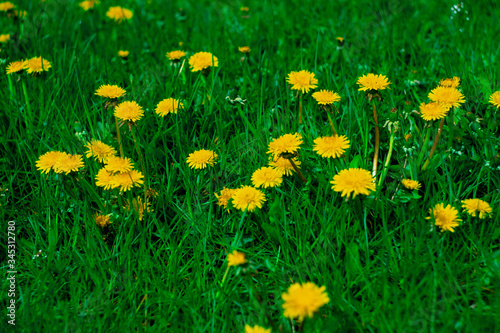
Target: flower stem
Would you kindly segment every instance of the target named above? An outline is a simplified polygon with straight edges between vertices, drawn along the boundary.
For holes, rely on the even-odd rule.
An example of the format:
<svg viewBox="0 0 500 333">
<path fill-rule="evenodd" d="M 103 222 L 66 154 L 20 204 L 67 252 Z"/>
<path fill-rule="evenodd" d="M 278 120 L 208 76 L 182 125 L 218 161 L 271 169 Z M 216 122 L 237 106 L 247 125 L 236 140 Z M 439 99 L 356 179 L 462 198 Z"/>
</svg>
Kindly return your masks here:
<svg viewBox="0 0 500 333">
<path fill-rule="evenodd" d="M 22 86 L 23 91 L 26 103 L 27 117 L 25 117 L 27 124 L 28 130 L 31 131 L 32 131 L 32 120 L 33 120 L 31 107 L 30 104 L 29 97 L 27 92 L 26 85 L 24 80 L 21 80 Z"/>
<path fill-rule="evenodd" d="M 332 119 L 332 114 L 331 109 L 327 107 L 326 109 L 328 113 L 327 114 L 328 118 L 333 134 L 333 135 L 337 135 L 337 133 L 334 126 Z"/>
<path fill-rule="evenodd" d="M 302 111 L 303 107 L 302 96 L 304 94 L 300 93 L 299 100 L 299 125 L 302 124 Z"/>
<path fill-rule="evenodd" d="M 292 158 L 290 158 L 288 159 L 290 163 L 294 169 L 297 173 L 302 182 L 307 183 L 307 180 L 301 172 L 300 170 L 294 162 Z"/>
<path fill-rule="evenodd" d="M 373 113 L 375 125 L 375 139 L 374 156 L 373 163 L 372 176 L 376 179 L 377 168 L 378 164 L 379 148 L 380 143 L 379 142 L 380 140 L 379 135 L 379 127 L 377 115 L 376 110 L 375 102 L 373 102 Z"/>
<path fill-rule="evenodd" d="M 381 186 L 384 181 L 387 174 L 389 162 L 392 155 L 392 153 L 394 146 L 395 128 L 391 133 L 389 151 L 385 161 L 384 167 L 383 169 L 381 179 L 380 177 L 378 186 Z"/>
<path fill-rule="evenodd" d="M 146 206 L 146 198 L 147 190 L 146 192 L 147 184 L 147 179 L 145 170 L 143 157 L 138 145 L 136 137 L 133 130 L 131 129 L 132 136 L 133 138 L 137 153 L 138 153 L 141 165 L 142 172 L 144 176 L 144 203 Z"/>
<path fill-rule="evenodd" d="M 432 147 L 428 158 L 424 164 L 422 168 L 422 170 L 425 170 L 429 164 L 435 150 L 437 146 L 442 130 L 444 122 L 444 118 L 442 118 L 440 122 L 438 130 Z"/>
<path fill-rule="evenodd" d="M 115 115 L 115 120 L 117 132 L 117 137 L 119 146 L 120 156 L 122 158 L 124 157 L 122 144 L 121 141 L 120 131 L 119 128 L 118 119 Z"/>
<path fill-rule="evenodd" d="M 448 122 L 449 134 L 447 145 L 447 151 L 448 149 L 449 151 L 453 144 L 454 136 L 455 125 L 454 122 L 454 111 L 455 107 L 452 107 L 447 118 Z"/>
<path fill-rule="evenodd" d="M 417 161 L 417 168 L 419 167 L 423 158 L 424 152 L 430 137 L 430 127 L 431 126 L 427 127 L 425 136 Z"/>
</svg>

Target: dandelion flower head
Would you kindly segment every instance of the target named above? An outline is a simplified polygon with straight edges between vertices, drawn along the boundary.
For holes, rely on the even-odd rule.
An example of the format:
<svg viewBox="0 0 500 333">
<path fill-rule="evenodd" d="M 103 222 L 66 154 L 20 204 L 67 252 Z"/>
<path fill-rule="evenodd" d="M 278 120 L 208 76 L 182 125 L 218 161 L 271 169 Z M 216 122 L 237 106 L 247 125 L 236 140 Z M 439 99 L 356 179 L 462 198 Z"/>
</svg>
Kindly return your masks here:
<svg viewBox="0 0 500 333">
<path fill-rule="evenodd" d="M 66 155 L 66 153 L 58 151 L 52 151 L 44 154 L 40 156 L 36 163 L 37 170 L 39 170 L 43 173 L 49 173 L 51 169 L 52 171 L 58 162 L 58 161 Z"/>
<path fill-rule="evenodd" d="M 4 2 L 0 3 L 0 11 L 2 11 L 6 12 L 15 8 L 16 6 L 10 2 Z"/>
<path fill-rule="evenodd" d="M 129 56 L 130 52 L 126 50 L 119 50 L 118 52 L 118 56 L 120 56 L 122 58 L 127 58 Z"/>
<path fill-rule="evenodd" d="M 65 153 L 62 157 L 58 159 L 57 163 L 55 164 L 53 168 L 56 173 L 62 173 L 69 174 L 70 172 L 77 171 L 84 166 L 84 164 L 82 159 L 83 155 L 73 154 L 67 154 Z"/>
<path fill-rule="evenodd" d="M 475 217 L 477 213 L 479 213 L 479 217 L 480 219 L 484 219 L 484 218 L 492 213 L 492 209 L 490 205 L 486 202 L 480 199 L 467 199 L 462 201 L 462 207 L 466 210 L 468 214 L 474 217 Z"/>
<path fill-rule="evenodd" d="M 261 187 L 261 186 L 265 188 L 270 187 L 280 186 L 282 182 L 282 173 L 278 170 L 272 167 L 262 167 L 255 171 L 252 176 L 252 182 L 255 187 Z"/>
<path fill-rule="evenodd" d="M 489 103 L 490 103 L 498 109 L 499 107 L 500 109 L 500 91 L 496 91 L 490 96 Z"/>
<path fill-rule="evenodd" d="M 117 105 L 114 112 L 115 116 L 123 121 L 135 122 L 141 119 L 144 114 L 142 108 L 137 102 L 133 101 L 126 101 Z"/>
<path fill-rule="evenodd" d="M 141 172 L 134 170 L 129 171 L 117 173 L 118 174 L 113 175 L 113 187 L 120 187 L 120 191 L 125 192 L 131 189 L 132 187 L 139 186 L 144 183 L 143 176 Z"/>
<path fill-rule="evenodd" d="M 186 56 L 186 52 L 180 50 L 177 50 L 169 52 L 165 55 L 172 61 L 177 61 Z"/>
<path fill-rule="evenodd" d="M 156 113 L 161 116 L 164 116 L 170 113 L 172 113 L 176 114 L 178 109 L 182 109 L 184 106 L 182 102 L 181 102 L 177 99 L 172 98 L 168 98 L 163 100 L 159 102 L 155 110 Z"/>
<path fill-rule="evenodd" d="M 122 88 L 116 85 L 102 85 L 96 90 L 95 95 L 106 98 L 111 99 L 116 99 L 125 95 L 126 91 Z"/>
<path fill-rule="evenodd" d="M 0 42 L 2 43 L 6 43 L 10 38 L 10 34 L 0 34 Z"/>
<path fill-rule="evenodd" d="M 463 221 L 460 219 L 458 219 L 458 212 L 455 208 L 448 204 L 445 208 L 443 203 L 439 203 L 433 208 L 429 209 L 430 216 L 425 219 L 434 219 L 435 225 L 440 227 L 442 231 L 449 231 L 453 232 L 455 227 L 459 226 L 459 221 Z"/>
<path fill-rule="evenodd" d="M 228 266 L 238 266 L 247 263 L 247 261 L 245 258 L 245 254 L 234 250 L 233 252 L 227 255 Z"/>
<path fill-rule="evenodd" d="M 314 145 L 313 150 L 317 152 L 321 156 L 326 158 L 331 157 L 335 158 L 341 156 L 350 146 L 350 141 L 344 136 L 335 135 L 333 136 L 321 137 L 314 139 Z"/>
<path fill-rule="evenodd" d="M 248 212 L 252 212 L 256 208 L 262 208 L 263 202 L 266 201 L 265 196 L 263 192 L 251 186 L 243 186 L 240 188 L 236 189 L 232 197 L 232 202 L 235 208 L 239 209 L 244 211 L 246 208 Z"/>
<path fill-rule="evenodd" d="M 446 115 L 449 109 L 441 103 L 435 102 L 428 103 L 422 102 L 419 107 L 420 109 L 421 117 L 426 121 L 431 121 L 444 118 Z"/>
<path fill-rule="evenodd" d="M 215 195 L 218 200 L 217 204 L 220 206 L 223 206 L 224 209 L 227 209 L 227 206 L 229 201 L 232 197 L 236 189 L 233 189 L 223 188 L 220 193 L 221 194 L 216 194 L 215 192 Z"/>
<path fill-rule="evenodd" d="M 332 189 L 337 192 L 342 192 L 342 197 L 347 196 L 348 199 L 352 193 L 354 199 L 358 194 L 369 195 L 371 191 L 375 191 L 375 181 L 369 171 L 359 168 L 350 168 L 342 170 L 336 175 L 335 175 L 330 183 L 333 184 Z"/>
<path fill-rule="evenodd" d="M 45 71 L 48 71 L 51 67 L 51 63 L 45 59 L 44 59 L 40 57 L 35 57 L 30 59 L 25 62 L 25 70 L 26 68 L 28 74 L 39 74 Z"/>
<path fill-rule="evenodd" d="M 133 166 L 132 162 L 129 158 L 125 157 L 123 158 L 115 156 L 114 156 L 107 158 L 105 162 L 105 169 L 109 172 L 114 174 L 115 173 L 127 172 L 132 170 Z"/>
<path fill-rule="evenodd" d="M 218 156 L 214 151 L 210 150 L 201 149 L 201 150 L 194 151 L 193 153 L 189 154 L 186 161 L 191 169 L 203 169 L 207 167 L 208 165 L 213 166 Z"/>
<path fill-rule="evenodd" d="M 273 155 L 278 156 L 284 153 L 296 153 L 299 147 L 303 143 L 301 134 L 295 133 L 293 134 L 285 134 L 278 138 L 272 140 L 269 144 L 267 153 Z"/>
<path fill-rule="evenodd" d="M 257 325 L 256 325 L 252 327 L 247 324 L 245 326 L 245 332 L 243 333 L 271 333 L 271 329 L 266 329 Z"/>
<path fill-rule="evenodd" d="M 414 180 L 406 179 L 402 179 L 401 182 L 406 189 L 411 190 L 418 190 L 421 186 L 421 185 L 418 181 Z"/>
<path fill-rule="evenodd" d="M 386 76 L 369 73 L 358 78 L 357 84 L 360 85 L 359 91 L 376 90 L 383 90 L 387 88 L 391 83 Z"/>
<path fill-rule="evenodd" d="M 456 77 L 451 78 L 447 78 L 440 80 L 439 85 L 440 86 L 445 87 L 456 88 L 460 86 L 460 78 L 455 76 Z"/>
<path fill-rule="evenodd" d="M 103 228 L 111 224 L 110 217 L 110 215 L 108 215 L 96 214 L 94 218 L 94 219 L 96 223 L 99 227 Z"/>
<path fill-rule="evenodd" d="M 114 180 L 114 178 L 113 173 L 109 171 L 105 168 L 101 168 L 98 172 L 95 178 L 96 182 L 96 186 L 102 187 L 106 190 L 114 189 L 117 185 Z"/>
<path fill-rule="evenodd" d="M 238 50 L 242 53 L 250 53 L 251 51 L 250 47 L 248 46 L 241 46 L 243 47 L 238 47 Z"/>
<path fill-rule="evenodd" d="M 16 61 L 12 62 L 8 65 L 6 70 L 6 74 L 11 74 L 20 72 L 24 70 L 26 66 L 26 61 L 22 60 L 18 61 Z"/>
<path fill-rule="evenodd" d="M 99 4 L 101 2 L 98 0 L 87 0 L 79 3 L 79 6 L 86 11 L 93 9 L 95 5 Z"/>
<path fill-rule="evenodd" d="M 319 287 L 310 281 L 302 284 L 296 283 L 292 284 L 285 293 L 282 294 L 282 298 L 285 302 L 282 306 L 284 310 L 284 316 L 290 319 L 297 318 L 300 322 L 306 317 L 313 317 L 314 312 L 318 312 L 319 308 L 328 303 L 330 300 L 325 290 L 325 286 Z"/>
<path fill-rule="evenodd" d="M 106 14 L 107 17 L 114 20 L 118 24 L 125 20 L 129 20 L 133 17 L 133 13 L 131 10 L 118 6 L 114 6 L 116 7 L 110 7 Z"/>
<path fill-rule="evenodd" d="M 274 156 L 270 156 L 269 163 L 269 165 L 273 167 L 277 170 L 283 175 L 290 176 L 295 170 L 290 162 L 290 160 L 286 158 L 282 157 Z M 297 168 L 301 168 L 299 167 L 301 163 L 296 157 L 292 159 L 292 160 L 297 167 Z"/>
<path fill-rule="evenodd" d="M 189 64 L 192 72 L 200 71 L 206 69 L 210 67 L 218 67 L 218 59 L 212 53 L 208 52 L 198 52 L 190 57 L 189 60 Z"/>
<path fill-rule="evenodd" d="M 428 96 L 431 101 L 440 103 L 448 109 L 452 107 L 460 107 L 460 104 L 464 103 L 465 99 L 463 94 L 455 88 L 449 87 L 445 87 L 439 86 L 431 91 Z"/>
<path fill-rule="evenodd" d="M 85 146 L 87 149 L 86 153 L 86 157 L 89 158 L 93 157 L 100 162 L 103 162 L 108 158 L 116 155 L 116 150 L 112 147 L 104 143 L 99 140 L 92 139 L 92 141 L 87 143 Z"/>
<path fill-rule="evenodd" d="M 292 85 L 291 89 L 295 90 L 299 90 L 303 93 L 308 93 L 310 89 L 313 89 L 317 87 L 318 80 L 315 78 L 315 74 L 305 70 L 302 70 L 298 72 L 293 71 L 289 73 L 287 78 L 287 82 Z"/>
<path fill-rule="evenodd" d="M 317 102 L 320 105 L 329 105 L 334 103 L 335 102 L 340 101 L 341 98 L 339 94 L 328 90 L 320 90 L 320 91 L 313 93 L 312 96 Z"/>
</svg>

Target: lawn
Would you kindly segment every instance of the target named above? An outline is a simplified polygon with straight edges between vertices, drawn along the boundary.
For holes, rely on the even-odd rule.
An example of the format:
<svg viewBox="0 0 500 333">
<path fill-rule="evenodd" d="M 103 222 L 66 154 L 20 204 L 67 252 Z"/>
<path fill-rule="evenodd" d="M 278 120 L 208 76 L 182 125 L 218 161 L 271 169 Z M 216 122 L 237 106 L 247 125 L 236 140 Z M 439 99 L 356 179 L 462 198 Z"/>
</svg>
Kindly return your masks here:
<svg viewBox="0 0 500 333">
<path fill-rule="evenodd" d="M 41 332 L 492 332 L 500 329 L 500 126 L 499 33 L 500 9 L 495 2 L 411 1 L 268 1 L 105 1 L 99 3 L 63 0 L 27 1 L 0 2 L 0 163 L 1 263 L 4 274 L 0 300 L 4 311 L 0 331 Z"/>
</svg>

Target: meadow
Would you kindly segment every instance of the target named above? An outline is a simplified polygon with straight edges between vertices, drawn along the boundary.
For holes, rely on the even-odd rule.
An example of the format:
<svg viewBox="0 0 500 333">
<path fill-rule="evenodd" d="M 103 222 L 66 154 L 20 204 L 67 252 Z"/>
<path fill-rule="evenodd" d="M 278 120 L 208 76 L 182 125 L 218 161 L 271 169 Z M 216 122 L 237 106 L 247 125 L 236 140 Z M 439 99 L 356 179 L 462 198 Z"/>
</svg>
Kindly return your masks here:
<svg viewBox="0 0 500 333">
<path fill-rule="evenodd" d="M 115 1 L 22 0 L 0 3 L 0 201 L 3 280 L 0 299 L 3 310 L 15 303 L 15 327 L 10 316 L 1 316 L 0 331 L 41 332 L 491 332 L 500 328 L 500 128 L 499 33 L 500 7 L 493 1 L 457 2 L 445 0 L 263 1 Z"/>
</svg>

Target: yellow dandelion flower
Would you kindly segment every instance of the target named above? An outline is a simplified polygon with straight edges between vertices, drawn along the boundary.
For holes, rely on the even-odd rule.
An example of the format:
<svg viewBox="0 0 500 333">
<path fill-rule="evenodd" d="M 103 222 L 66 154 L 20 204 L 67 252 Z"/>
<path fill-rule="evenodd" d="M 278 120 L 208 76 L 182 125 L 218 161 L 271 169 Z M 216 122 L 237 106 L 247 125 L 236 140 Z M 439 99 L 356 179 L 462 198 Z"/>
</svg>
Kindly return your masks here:
<svg viewBox="0 0 500 333">
<path fill-rule="evenodd" d="M 429 209 L 430 216 L 425 219 L 434 219 L 435 225 L 440 227 L 442 231 L 449 231 L 454 232 L 453 228 L 459 226 L 459 221 L 463 221 L 460 219 L 458 219 L 458 212 L 455 208 L 448 204 L 445 208 L 443 203 L 438 204 L 433 208 Z"/>
<path fill-rule="evenodd" d="M 92 141 L 87 143 L 85 146 L 87 149 L 86 153 L 86 157 L 89 158 L 93 157 L 100 162 L 103 162 L 108 158 L 116 155 L 116 150 L 112 147 L 98 140 L 92 139 Z"/>
<path fill-rule="evenodd" d="M 251 48 L 248 46 L 241 46 L 243 47 L 238 47 L 238 50 L 242 53 L 247 54 L 245 53 L 249 53 L 251 52 Z"/>
<path fill-rule="evenodd" d="M 253 185 L 257 188 L 261 186 L 265 188 L 270 187 L 280 186 L 282 182 L 282 178 L 283 174 L 278 170 L 272 167 L 262 167 L 255 171 L 252 176 L 252 181 Z"/>
<path fill-rule="evenodd" d="M 247 263 L 247 261 L 245 258 L 245 254 L 234 250 L 233 252 L 227 255 L 228 266 L 238 266 Z"/>
<path fill-rule="evenodd" d="M 220 193 L 221 194 L 215 194 L 215 195 L 218 200 L 217 204 L 220 206 L 223 206 L 224 209 L 227 209 L 228 202 L 232 197 L 236 189 L 233 189 L 223 188 Z"/>
<path fill-rule="evenodd" d="M 6 12 L 15 8 L 16 6 L 10 2 L 4 2 L 0 3 L 0 11 L 2 11 Z"/>
<path fill-rule="evenodd" d="M 53 170 L 55 166 L 61 158 L 65 157 L 66 153 L 58 151 L 52 151 L 44 154 L 40 156 L 36 163 L 37 170 L 39 170 L 43 173 L 49 173 L 51 169 L 52 170 Z"/>
<path fill-rule="evenodd" d="M 293 71 L 287 75 L 287 82 L 292 85 L 291 89 L 295 90 L 299 90 L 303 93 L 307 93 L 311 89 L 313 89 L 317 87 L 318 80 L 315 78 L 315 74 L 305 70 L 302 70 L 298 72 Z"/>
<path fill-rule="evenodd" d="M 383 90 L 387 88 L 391 83 L 386 76 L 369 73 L 358 78 L 357 84 L 360 85 L 359 91 L 376 90 Z"/>
<path fill-rule="evenodd" d="M 249 11 L 249 7 L 240 7 L 240 11 L 243 11 L 248 12 Z"/>
<path fill-rule="evenodd" d="M 444 118 L 448 112 L 449 108 L 445 107 L 444 105 L 437 102 L 426 103 L 422 102 L 419 107 L 420 109 L 421 117 L 426 121 L 430 121 Z"/>
<path fill-rule="evenodd" d="M 186 56 L 186 52 L 180 50 L 177 50 L 169 52 L 165 55 L 172 61 L 177 61 Z"/>
<path fill-rule="evenodd" d="M 44 71 L 48 71 L 51 67 L 51 63 L 45 59 L 44 59 L 40 57 L 35 57 L 30 59 L 25 62 L 25 70 L 26 68 L 28 74 L 33 74 L 31 73 L 39 74 L 43 72 Z"/>
<path fill-rule="evenodd" d="M 267 329 L 256 325 L 252 327 L 247 324 L 245 326 L 245 332 L 243 333 L 271 333 L 271 329 Z"/>
<path fill-rule="evenodd" d="M 125 20 L 129 20 L 133 17 L 133 13 L 131 10 L 118 6 L 114 6 L 116 7 L 110 7 L 106 14 L 107 17 L 114 20 L 118 24 Z"/>
<path fill-rule="evenodd" d="M 137 197 L 132 199 L 131 202 L 127 199 L 125 200 L 125 204 L 124 208 L 129 212 L 133 210 L 137 212 L 138 214 L 139 220 L 142 221 L 144 216 L 144 211 L 148 212 L 152 212 L 153 210 L 150 206 L 150 204 L 147 200 L 144 204 L 141 197 Z"/>
<path fill-rule="evenodd" d="M 408 134 L 410 133 L 404 135 L 405 142 L 406 141 L 407 141 L 411 139 L 413 137 L 412 134 Z"/>
<path fill-rule="evenodd" d="M 304 320 L 305 317 L 313 317 L 314 312 L 318 312 L 319 308 L 328 303 L 330 300 L 325 290 L 326 286 L 319 287 L 310 281 L 302 284 L 296 283 L 292 284 L 285 293 L 282 294 L 282 298 L 285 302 L 282 306 L 284 310 L 284 316 L 290 319 L 296 318 L 300 321 Z"/>
<path fill-rule="evenodd" d="M 77 171 L 84 166 L 84 163 L 82 159 L 83 157 L 82 155 L 74 154 L 66 154 L 60 158 L 54 166 L 54 171 L 57 173 L 63 173 L 68 174 L 73 171 Z"/>
<path fill-rule="evenodd" d="M 106 190 L 109 190 L 114 188 L 117 186 L 115 182 L 114 181 L 113 173 L 105 169 L 107 168 L 101 168 L 97 174 L 95 178 L 96 182 L 96 186 L 102 187 Z"/>
<path fill-rule="evenodd" d="M 445 87 L 456 88 L 460 86 L 460 81 L 461 81 L 459 77 L 454 77 L 452 78 L 447 78 L 440 80 L 439 85 L 443 87 Z"/>
<path fill-rule="evenodd" d="M 97 214 L 94 216 L 94 220 L 97 225 L 102 228 L 103 228 L 111 224 L 110 217 L 110 215 L 107 215 Z"/>
<path fill-rule="evenodd" d="M 93 9 L 95 5 L 99 4 L 101 2 L 98 0 L 86 0 L 88 1 L 83 1 L 79 3 L 79 6 L 86 11 Z"/>
<path fill-rule="evenodd" d="M 440 103 L 448 109 L 452 107 L 460 107 L 460 104 L 464 103 L 465 99 L 463 94 L 455 88 L 439 86 L 431 91 L 428 96 L 431 101 Z"/>
<path fill-rule="evenodd" d="M 132 170 L 133 169 L 133 165 L 131 159 L 126 157 L 124 158 L 114 156 L 107 158 L 105 161 L 105 169 L 109 172 L 113 173 L 127 172 Z"/>
<path fill-rule="evenodd" d="M 143 176 L 141 172 L 134 170 L 126 172 L 121 172 L 113 175 L 113 183 L 114 187 L 120 187 L 120 192 L 125 192 L 131 189 L 132 187 L 139 186 L 144 183 Z"/>
<path fill-rule="evenodd" d="M 6 43 L 10 38 L 10 34 L 0 34 L 0 42 L 2 43 Z"/>
<path fill-rule="evenodd" d="M 278 156 L 284 153 L 288 153 L 295 154 L 300 147 L 299 146 L 303 143 L 301 134 L 295 133 L 293 134 L 285 134 L 278 138 L 272 140 L 269 144 L 267 153 L 276 156 Z"/>
<path fill-rule="evenodd" d="M 243 186 L 240 188 L 236 189 L 232 197 L 232 202 L 235 208 L 239 209 L 243 211 L 247 209 L 248 212 L 252 212 L 256 208 L 262 208 L 263 202 L 266 201 L 264 193 L 257 189 L 251 186 Z"/>
<path fill-rule="evenodd" d="M 141 119 L 144 114 L 142 108 L 137 102 L 133 101 L 126 101 L 117 105 L 113 114 L 118 118 L 123 121 L 135 122 Z"/>
<path fill-rule="evenodd" d="M 352 193 L 354 199 L 358 194 L 369 195 L 371 191 L 375 191 L 375 180 L 369 171 L 359 168 L 350 168 L 342 170 L 336 175 L 335 175 L 330 183 L 333 184 L 332 189 L 337 192 L 342 192 L 342 197 L 347 196 L 348 199 Z"/>
<path fill-rule="evenodd" d="M 190 57 L 189 60 L 189 64 L 193 72 L 199 71 L 212 67 L 218 67 L 218 59 L 212 53 L 208 52 L 198 52 Z"/>
<path fill-rule="evenodd" d="M 290 176 L 295 170 L 289 160 L 285 158 L 281 157 L 273 157 L 271 156 L 269 160 L 269 165 L 273 167 L 277 170 L 283 175 Z M 292 159 L 296 166 L 300 169 L 299 165 L 300 166 L 301 163 L 296 157 Z"/>
<path fill-rule="evenodd" d="M 130 52 L 126 50 L 119 50 L 118 52 L 118 56 L 120 56 L 122 58 L 127 58 L 129 56 Z"/>
<path fill-rule="evenodd" d="M 95 95 L 106 98 L 111 99 L 116 99 L 125 95 L 126 91 L 122 88 L 116 85 L 102 85 L 96 90 Z"/>
<path fill-rule="evenodd" d="M 207 167 L 208 165 L 213 166 L 214 163 L 216 163 L 215 161 L 218 157 L 218 155 L 214 152 L 215 151 L 202 149 L 203 150 L 199 150 L 192 152 L 194 153 L 189 154 L 186 160 L 188 164 L 191 169 L 203 169 Z"/>
<path fill-rule="evenodd" d="M 313 93 L 312 96 L 317 102 L 320 105 L 329 105 L 334 103 L 335 102 L 340 101 L 341 98 L 339 94 L 328 90 L 320 90 L 320 91 Z"/>
<path fill-rule="evenodd" d="M 416 190 L 420 189 L 421 185 L 418 181 L 414 180 L 406 179 L 402 179 L 401 182 L 406 189 L 412 190 Z"/>
<path fill-rule="evenodd" d="M 498 109 L 499 107 L 500 109 L 500 91 L 496 91 L 490 96 L 489 103 L 490 103 Z"/>
<path fill-rule="evenodd" d="M 331 157 L 335 158 L 340 156 L 344 153 L 346 149 L 350 148 L 350 142 L 345 135 L 339 136 L 338 134 L 333 136 L 321 137 L 314 139 L 314 145 L 313 150 L 317 152 L 321 156 L 326 158 Z"/>
<path fill-rule="evenodd" d="M 467 199 L 462 201 L 462 207 L 466 210 L 468 214 L 474 217 L 475 217 L 478 212 L 479 212 L 479 219 L 483 219 L 492 213 L 492 209 L 490 205 L 486 202 L 480 199 Z"/>
<path fill-rule="evenodd" d="M 177 99 L 172 98 L 168 98 L 163 100 L 159 102 L 155 110 L 156 113 L 161 116 L 164 116 L 170 113 L 172 113 L 176 114 L 178 109 L 182 109 L 184 106 L 182 102 L 181 102 Z"/>
<path fill-rule="evenodd" d="M 344 45 L 345 41 L 346 40 L 342 37 L 337 37 L 336 39 L 339 46 L 340 47 L 342 47 Z"/>
<path fill-rule="evenodd" d="M 22 60 L 18 61 L 16 61 L 12 62 L 8 65 L 6 70 L 6 74 L 10 74 L 22 72 L 25 68 L 26 66 L 26 61 Z"/>
</svg>

